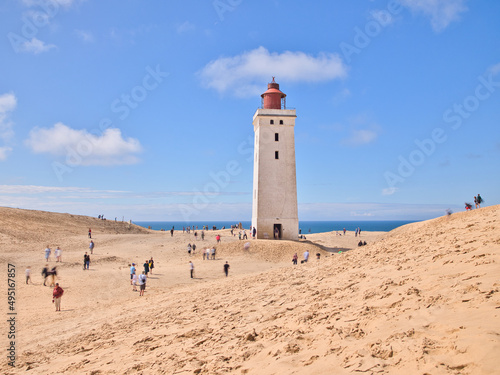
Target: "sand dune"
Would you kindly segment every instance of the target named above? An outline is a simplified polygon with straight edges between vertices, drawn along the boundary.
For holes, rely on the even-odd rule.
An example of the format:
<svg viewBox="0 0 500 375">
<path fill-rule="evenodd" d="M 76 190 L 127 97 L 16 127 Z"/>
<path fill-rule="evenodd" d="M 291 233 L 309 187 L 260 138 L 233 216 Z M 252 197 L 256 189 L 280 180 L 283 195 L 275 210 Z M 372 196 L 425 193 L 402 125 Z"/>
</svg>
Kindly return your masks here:
<svg viewBox="0 0 500 375">
<path fill-rule="evenodd" d="M 186 245 L 194 240 L 193 235 L 142 230 L 133 233 L 111 227 L 92 225 L 96 246 L 89 272 L 81 269 L 81 258 L 88 245 L 86 234 L 91 218 L 29 211 L 1 209 L 1 236 L 3 261 L 17 264 L 17 370 L 3 363 L 0 369 L 3 373 L 51 374 L 58 373 L 93 374 L 327 374 L 377 373 L 390 374 L 498 374 L 500 346 L 500 226 L 500 205 L 407 225 L 388 233 L 362 233 L 367 246 L 357 247 L 355 235 L 337 236 L 335 232 L 309 235 L 306 241 L 252 241 L 249 251 L 229 231 L 207 232 L 206 241 L 196 241 L 198 253 L 188 257 Z M 42 267 L 45 242 L 63 247 L 63 262 L 60 266 L 60 282 L 65 291 L 62 302 L 62 312 L 56 313 L 51 302 L 51 288 L 42 287 L 38 269 Z M 134 261 L 140 264 L 152 256 L 157 261 L 144 298 L 132 291 L 128 277 L 128 264 Z M 223 235 L 216 260 L 203 260 L 199 250 L 215 243 L 215 232 Z M 291 254 L 301 253 L 308 248 L 313 255 L 307 264 L 291 265 Z M 32 265 L 34 285 L 24 285 L 24 268 Z M 195 263 L 196 279 L 189 279 L 187 263 L 190 259 Z M 227 259 L 231 266 L 229 278 L 223 277 L 222 266 Z M 24 233 L 28 221 L 30 234 Z M 314 254 L 320 252 L 321 258 L 316 260 Z"/>
</svg>

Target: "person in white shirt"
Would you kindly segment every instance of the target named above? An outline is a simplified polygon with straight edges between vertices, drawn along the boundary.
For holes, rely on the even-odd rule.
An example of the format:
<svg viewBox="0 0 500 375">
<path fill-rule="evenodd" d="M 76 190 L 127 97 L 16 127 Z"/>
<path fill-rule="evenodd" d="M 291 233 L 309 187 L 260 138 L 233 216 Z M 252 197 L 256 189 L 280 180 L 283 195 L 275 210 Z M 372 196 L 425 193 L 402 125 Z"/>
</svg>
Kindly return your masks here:
<svg viewBox="0 0 500 375">
<path fill-rule="evenodd" d="M 190 274 L 191 278 L 194 278 L 194 265 L 191 260 L 189 263 L 190 270 Z"/>
<path fill-rule="evenodd" d="M 56 258 L 56 262 L 62 262 L 61 258 L 62 252 L 63 251 L 59 248 L 61 247 L 57 247 L 54 252 L 54 254 Z"/>
<path fill-rule="evenodd" d="M 31 268 L 32 267 L 28 266 L 25 272 L 26 278 L 26 284 L 28 284 L 31 279 Z"/>
<path fill-rule="evenodd" d="M 133 289 L 131 290 L 136 291 L 137 291 L 136 285 L 137 285 L 138 278 L 136 274 L 134 273 L 132 276 L 132 281 Z"/>
<path fill-rule="evenodd" d="M 49 246 L 48 244 L 45 250 L 45 260 L 48 261 L 49 261 L 50 256 L 51 252 L 51 250 Z"/>
<path fill-rule="evenodd" d="M 141 275 L 140 274 L 138 278 L 139 282 L 140 290 L 140 294 L 138 295 L 143 296 L 144 294 L 144 293 L 146 286 L 147 277 L 144 270 Z"/>
<path fill-rule="evenodd" d="M 308 250 L 306 250 L 303 255 L 304 257 L 304 262 L 307 262 L 309 257 L 309 254 Z"/>
</svg>

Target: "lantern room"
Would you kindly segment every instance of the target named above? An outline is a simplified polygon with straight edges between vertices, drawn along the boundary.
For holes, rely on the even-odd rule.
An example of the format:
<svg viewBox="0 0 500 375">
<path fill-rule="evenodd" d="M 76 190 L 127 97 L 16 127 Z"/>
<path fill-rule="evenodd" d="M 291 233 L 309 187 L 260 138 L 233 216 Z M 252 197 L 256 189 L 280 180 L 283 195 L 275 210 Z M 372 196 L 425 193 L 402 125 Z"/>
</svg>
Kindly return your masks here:
<svg viewBox="0 0 500 375">
<path fill-rule="evenodd" d="M 272 77 L 272 82 L 268 84 L 268 90 L 261 95 L 262 101 L 260 106 L 264 109 L 286 109 L 286 94 L 285 94 L 279 90 L 279 84 L 275 82 L 275 77 Z"/>
</svg>

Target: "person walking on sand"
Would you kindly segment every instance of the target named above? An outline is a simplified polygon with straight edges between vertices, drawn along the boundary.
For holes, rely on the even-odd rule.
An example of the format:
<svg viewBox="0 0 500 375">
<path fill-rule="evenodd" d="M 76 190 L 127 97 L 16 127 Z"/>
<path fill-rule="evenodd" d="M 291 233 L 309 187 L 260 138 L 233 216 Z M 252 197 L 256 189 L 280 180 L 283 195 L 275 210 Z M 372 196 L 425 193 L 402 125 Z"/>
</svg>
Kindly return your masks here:
<svg viewBox="0 0 500 375">
<path fill-rule="evenodd" d="M 151 257 L 149 261 L 149 271 L 152 275 L 153 274 L 154 262 L 153 257 Z"/>
<path fill-rule="evenodd" d="M 174 229 L 173 227 L 170 231 L 171 236 L 172 238 L 174 233 Z"/>
<path fill-rule="evenodd" d="M 477 203 L 476 208 L 480 208 L 482 206 L 480 206 L 483 201 L 482 196 L 481 198 L 480 194 L 477 194 Z"/>
<path fill-rule="evenodd" d="M 46 264 L 44 268 L 43 268 L 41 273 L 44 280 L 43 286 L 44 285 L 45 287 L 46 283 L 46 280 L 48 276 L 48 264 Z"/>
<path fill-rule="evenodd" d="M 89 238 L 93 238 L 91 236 L 91 228 L 89 228 L 88 235 Z"/>
<path fill-rule="evenodd" d="M 56 262 L 62 262 L 61 258 L 62 252 L 62 251 L 58 245 L 54 252 L 55 258 L 56 258 Z"/>
<path fill-rule="evenodd" d="M 193 243 L 192 248 L 192 255 L 195 255 L 196 246 L 197 245 Z"/>
<path fill-rule="evenodd" d="M 61 311 L 61 298 L 64 292 L 64 291 L 59 285 L 59 283 L 56 283 L 53 292 L 53 298 L 52 302 L 55 303 L 56 312 L 59 311 Z"/>
<path fill-rule="evenodd" d="M 132 263 L 132 264 L 130 268 L 130 276 L 131 284 L 132 286 L 133 274 L 134 276 L 136 274 L 136 270 L 135 263 Z"/>
<path fill-rule="evenodd" d="M 191 260 L 190 262 L 189 260 L 190 276 L 192 278 L 194 278 L 194 265 Z"/>
<path fill-rule="evenodd" d="M 210 248 L 207 248 L 205 252 L 206 252 L 206 260 L 209 260 L 210 258 Z"/>
<path fill-rule="evenodd" d="M 307 263 L 308 261 L 309 256 L 309 252 L 310 251 L 306 250 L 303 255 L 304 259 L 304 263 Z"/>
<path fill-rule="evenodd" d="M 296 252 L 293 256 L 292 261 L 293 264 L 296 265 L 297 265 L 298 260 L 298 256 Z"/>
<path fill-rule="evenodd" d="M 48 244 L 45 250 L 45 258 L 46 262 L 48 262 L 50 257 L 51 251 L 50 247 L 49 246 Z"/>
<path fill-rule="evenodd" d="M 216 248 L 214 247 L 212 247 L 211 252 L 211 259 L 215 260 L 216 258 L 215 259 L 216 253 Z"/>
<path fill-rule="evenodd" d="M 55 281 L 57 277 L 57 266 L 54 266 L 51 270 L 47 272 L 47 276 L 51 276 L 51 283 L 50 281 L 49 286 L 53 286 L 55 285 Z"/>
<path fill-rule="evenodd" d="M 25 272 L 26 278 L 26 284 L 28 284 L 31 279 L 31 268 L 32 267 L 28 266 Z"/>
<path fill-rule="evenodd" d="M 201 233 L 201 239 L 204 240 L 205 234 L 204 235 L 204 230 L 202 230 Z"/>
<path fill-rule="evenodd" d="M 190 242 L 187 247 L 188 255 L 191 256 L 192 248 Z"/>
<path fill-rule="evenodd" d="M 84 259 L 84 266 L 83 264 L 84 270 L 87 269 L 87 270 L 89 269 L 90 259 L 90 254 L 89 256 L 87 252 L 85 252 Z"/>
<path fill-rule="evenodd" d="M 136 287 L 138 279 L 137 275 L 134 271 L 134 274 L 130 276 L 132 276 L 131 283 L 133 287 L 132 291 L 137 291 L 137 287 Z"/>
<path fill-rule="evenodd" d="M 138 295 L 143 296 L 145 291 L 146 286 L 147 276 L 144 271 L 143 271 L 141 275 L 139 275 L 138 280 L 139 278 L 140 294 Z"/>
<path fill-rule="evenodd" d="M 221 236 L 218 234 L 216 237 L 217 244 L 218 242 L 219 244 L 221 240 Z"/>
<path fill-rule="evenodd" d="M 90 253 L 93 254 L 93 250 L 95 246 L 94 242 L 92 241 L 94 240 L 91 240 L 89 246 Z"/>
<path fill-rule="evenodd" d="M 144 265 L 143 263 L 144 270 L 143 274 L 144 272 L 147 276 L 149 272 L 149 261 L 147 260 L 146 259 Z"/>
<path fill-rule="evenodd" d="M 224 272 L 226 277 L 228 277 L 228 273 L 230 266 L 228 263 L 228 262 L 227 260 L 223 267 Z"/>
</svg>

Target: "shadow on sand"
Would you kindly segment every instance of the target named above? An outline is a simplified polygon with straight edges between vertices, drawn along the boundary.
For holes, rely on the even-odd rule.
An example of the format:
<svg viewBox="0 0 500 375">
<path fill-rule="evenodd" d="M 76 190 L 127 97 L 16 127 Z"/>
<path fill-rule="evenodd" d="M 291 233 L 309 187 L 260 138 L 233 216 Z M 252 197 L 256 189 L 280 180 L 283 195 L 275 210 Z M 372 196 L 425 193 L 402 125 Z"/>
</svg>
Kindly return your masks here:
<svg viewBox="0 0 500 375">
<path fill-rule="evenodd" d="M 335 253 L 344 252 L 352 250 L 352 248 L 332 247 L 325 246 L 315 242 L 313 242 L 309 240 L 301 240 L 300 242 L 308 243 L 308 244 L 317 246 L 318 247 L 325 251 L 329 252 L 330 253 Z"/>
</svg>

